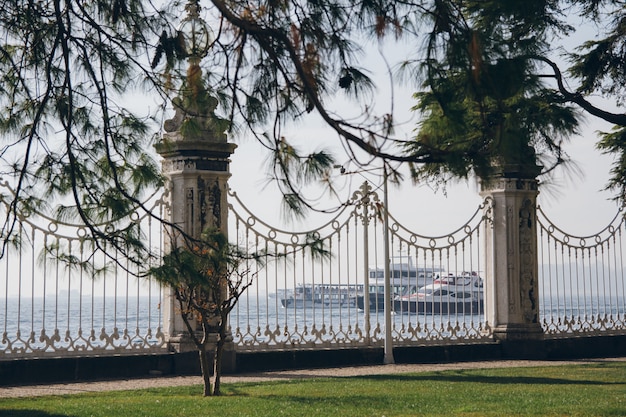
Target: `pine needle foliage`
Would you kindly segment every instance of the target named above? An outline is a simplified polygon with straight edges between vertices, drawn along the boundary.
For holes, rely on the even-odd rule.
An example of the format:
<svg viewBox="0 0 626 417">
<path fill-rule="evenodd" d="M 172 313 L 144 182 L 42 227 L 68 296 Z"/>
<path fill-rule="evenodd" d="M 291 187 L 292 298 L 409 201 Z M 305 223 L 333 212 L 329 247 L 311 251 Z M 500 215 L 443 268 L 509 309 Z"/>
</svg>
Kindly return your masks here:
<svg viewBox="0 0 626 417">
<path fill-rule="evenodd" d="M 203 233 L 202 238 L 191 242 L 189 246 L 177 247 L 163 257 L 162 265 L 151 269 L 150 273 L 155 279 L 173 289 L 173 294 L 188 334 L 198 350 L 204 383 L 204 396 L 220 395 L 221 364 L 225 345 L 229 336 L 228 317 L 240 297 L 253 282 L 255 276 L 250 267 L 263 259 L 259 256 L 249 256 L 227 241 L 226 236 L 218 230 L 210 229 Z M 211 386 L 211 375 L 214 375 L 214 384 Z M 216 340 L 212 341 L 210 336 L 216 336 Z"/>
<path fill-rule="evenodd" d="M 542 165 L 545 173 L 568 160 L 561 143 L 577 131 L 576 108 L 624 128 L 626 117 L 622 110 L 611 112 L 592 104 L 586 97 L 599 93 L 618 104 L 622 103 L 624 81 L 624 1 L 592 0 L 480 1 L 440 0 L 392 1 L 304 0 L 202 0 L 201 15 L 215 32 L 209 53 L 202 61 L 203 84 L 219 102 L 221 125 L 233 138 L 252 135 L 269 151 L 269 175 L 285 195 L 285 206 L 302 216 L 316 205 L 304 195 L 310 185 L 332 188 L 332 172 L 337 156 L 320 146 L 318 136 L 304 139 L 311 149 L 300 149 L 285 127 L 313 113 L 335 133 L 335 149 L 344 149 L 353 166 L 364 168 L 375 159 L 382 160 L 392 175 L 399 165 L 410 167 L 414 179 L 445 181 L 475 175 L 487 178 L 502 163 Z M 98 224 L 113 222 L 140 207 L 142 198 L 163 183 L 157 166 L 148 151 L 164 117 L 157 104 L 154 111 L 133 111 L 127 98 L 140 89 L 169 104 L 186 80 L 187 57 L 176 27 L 183 15 L 184 1 L 153 2 L 146 0 L 85 1 L 55 0 L 9 0 L 2 2 L 0 54 L 0 175 L 11 180 L 17 191 L 0 231 L 6 243 L 21 210 L 54 212 L 60 218 L 81 220 L 95 237 L 105 242 L 111 236 Z M 406 45 L 399 59 L 403 73 L 389 72 L 392 82 L 408 81 L 417 101 L 415 109 L 422 116 L 412 137 L 399 136 L 394 111 L 377 112 L 371 104 L 377 90 L 371 77 L 375 63 L 363 59 L 365 49 L 397 43 Z M 564 51 L 558 45 L 573 31 L 572 20 L 596 26 L 600 36 L 582 43 L 568 64 L 555 64 Z M 113 236 L 110 243 L 124 253 L 120 236 Z M 184 128 L 192 137 L 199 128 L 192 123 Z M 351 104 L 337 108 L 335 99 L 340 96 Z M 610 152 L 622 155 L 624 147 L 610 147 Z M 615 176 L 613 184 L 626 183 L 623 177 Z"/>
<path fill-rule="evenodd" d="M 430 31 L 425 53 L 428 58 L 420 64 L 424 90 L 415 95 L 418 104 L 413 108 L 422 115 L 414 142 L 406 144 L 405 149 L 410 153 L 418 153 L 428 150 L 441 156 L 441 161 L 419 165 L 411 164 L 414 181 L 433 180 L 439 183 L 475 175 L 487 182 L 498 171 L 512 171 L 519 175 L 534 177 L 539 173 L 538 166 L 548 171 L 567 160 L 562 148 L 563 141 L 577 132 L 578 116 L 573 106 L 563 102 L 541 78 L 534 57 L 548 51 L 547 37 L 552 33 L 568 33 L 569 27 L 560 20 L 557 1 L 532 2 L 523 6 L 518 2 L 471 2 L 434 2 L 430 19 Z"/>
<path fill-rule="evenodd" d="M 133 263 L 141 263 L 148 254 L 138 234 L 127 227 L 111 227 L 134 210 L 142 209 L 142 201 L 162 185 L 160 167 L 147 151 L 156 127 L 148 112 L 133 112 L 125 102 L 129 92 L 141 92 L 136 88 L 145 79 L 154 88 L 160 84 L 144 63 L 147 52 L 152 50 L 153 36 L 163 23 L 162 16 L 147 2 L 135 0 L 97 1 L 3 1 L 0 17 L 0 30 L 3 34 L 0 49 L 0 174 L 7 179 L 15 190 L 9 211 L 0 225 L 2 237 L 8 238 L 12 234 L 19 214 L 26 212 L 53 215 L 60 221 L 70 220 L 84 224 L 101 249 L 106 246 L 126 255 Z"/>
</svg>

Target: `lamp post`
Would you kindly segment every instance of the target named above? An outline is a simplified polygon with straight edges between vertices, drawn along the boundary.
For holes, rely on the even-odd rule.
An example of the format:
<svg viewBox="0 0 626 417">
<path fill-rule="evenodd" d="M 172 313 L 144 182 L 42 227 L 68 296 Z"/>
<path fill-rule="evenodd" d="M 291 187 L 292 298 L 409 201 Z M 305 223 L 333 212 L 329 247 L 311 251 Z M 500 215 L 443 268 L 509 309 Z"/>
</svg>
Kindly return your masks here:
<svg viewBox="0 0 626 417">
<path fill-rule="evenodd" d="M 192 64 L 198 64 L 201 59 L 207 54 L 213 38 L 211 30 L 204 20 L 199 15 L 200 8 L 198 0 L 193 1 L 189 1 L 184 8 L 187 12 L 187 16 L 183 19 L 179 28 L 179 32 L 182 39 L 182 47 L 185 53 L 190 60 Z"/>
<path fill-rule="evenodd" d="M 386 166 L 383 166 L 383 215 L 384 257 L 384 303 L 385 325 L 384 355 L 383 364 L 392 364 L 395 362 L 393 354 L 393 349 L 391 311 L 391 283 L 390 270 L 389 225 L 388 200 L 388 176 Z"/>
<path fill-rule="evenodd" d="M 393 352 L 392 325 L 391 281 L 390 266 L 391 259 L 390 254 L 390 248 L 388 200 L 388 174 L 386 166 L 383 166 L 383 211 L 382 215 L 383 219 L 384 259 L 384 315 L 385 331 L 383 364 L 391 364 L 395 363 Z M 367 261 L 365 263 L 365 275 L 364 308 L 365 322 L 367 338 L 369 339 L 370 324 L 369 285 L 369 275 Z M 334 168 L 340 168 L 341 175 L 354 174 L 359 174 L 363 176 L 363 173 L 381 169 L 380 167 L 362 170 L 352 171 L 346 171 L 343 166 L 338 165 Z M 366 223 L 365 238 L 368 238 Z M 364 258 L 368 259 L 367 252 Z M 366 253 L 367 251 L 367 240 L 366 242 Z"/>
<path fill-rule="evenodd" d="M 190 140 L 205 139 L 208 135 L 221 142 L 226 142 L 225 130 L 228 122 L 217 117 L 214 112 L 218 104 L 217 99 L 210 95 L 202 79 L 202 71 L 199 64 L 202 58 L 206 56 L 213 41 L 213 34 L 207 23 L 199 16 L 200 8 L 197 0 L 187 2 L 185 9 L 187 14 L 180 24 L 178 31 L 178 37 L 180 41 L 180 46 L 188 62 L 187 75 L 180 92 L 180 96 L 175 98 L 172 103 L 176 112 L 175 116 L 164 123 L 164 129 L 168 132 L 179 131 L 184 138 Z"/>
</svg>

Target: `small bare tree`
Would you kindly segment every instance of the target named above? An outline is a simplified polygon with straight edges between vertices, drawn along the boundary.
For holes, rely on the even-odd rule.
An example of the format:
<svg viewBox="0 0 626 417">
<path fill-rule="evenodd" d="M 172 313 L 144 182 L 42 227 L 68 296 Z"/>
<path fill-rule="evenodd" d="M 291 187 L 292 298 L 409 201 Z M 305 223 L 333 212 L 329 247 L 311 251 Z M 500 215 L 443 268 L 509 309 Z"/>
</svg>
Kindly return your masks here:
<svg viewBox="0 0 626 417">
<path fill-rule="evenodd" d="M 246 254 L 234 245 L 229 244 L 224 234 L 216 230 L 206 230 L 201 239 L 183 247 L 174 248 L 170 253 L 164 256 L 162 265 L 151 270 L 151 274 L 160 282 L 173 288 L 183 321 L 193 342 L 198 349 L 204 385 L 204 396 L 220 395 L 221 368 L 224 348 L 229 336 L 228 329 L 228 317 L 241 296 L 252 283 L 255 276 L 247 265 L 250 260 L 259 261 L 259 257 Z M 213 389 L 211 389 L 211 371 L 213 371 L 214 381 Z M 211 343 L 211 334 L 218 338 L 215 343 Z"/>
</svg>

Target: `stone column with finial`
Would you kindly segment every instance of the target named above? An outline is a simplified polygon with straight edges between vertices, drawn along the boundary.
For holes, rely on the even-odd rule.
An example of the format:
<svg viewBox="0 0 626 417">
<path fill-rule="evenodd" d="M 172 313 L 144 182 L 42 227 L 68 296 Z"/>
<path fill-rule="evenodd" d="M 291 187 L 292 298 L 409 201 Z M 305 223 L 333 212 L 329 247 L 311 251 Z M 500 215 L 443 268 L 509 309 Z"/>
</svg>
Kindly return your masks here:
<svg viewBox="0 0 626 417">
<path fill-rule="evenodd" d="M 216 228 L 228 236 L 227 201 L 230 156 L 237 146 L 227 142 L 228 121 L 219 117 L 215 113 L 218 103 L 217 99 L 210 95 L 204 84 L 199 63 L 207 53 L 212 42 L 210 29 L 200 17 L 198 1 L 189 1 L 186 6 L 187 16 L 182 20 L 178 38 L 182 38 L 189 65 L 179 96 L 172 100 L 175 113 L 172 119 L 165 121 L 163 138 L 156 146 L 157 152 L 163 157 L 162 170 L 167 180 L 170 208 L 169 221 L 174 225 L 166 235 L 165 250 L 185 245 L 184 236 L 198 239 L 207 228 Z M 196 350 L 185 335 L 186 331 L 173 296 L 170 292 L 164 299 L 164 311 L 165 335 L 172 349 L 176 351 Z"/>
<path fill-rule="evenodd" d="M 491 328 L 496 339 L 501 341 L 509 347 L 518 350 L 516 354 L 524 354 L 520 349 L 532 350 L 532 345 L 520 341 L 535 341 L 543 338 L 543 331 L 539 319 L 538 264 L 537 241 L 536 204 L 538 193 L 538 182 L 537 177 L 543 167 L 536 166 L 534 149 L 527 147 L 526 151 L 518 154 L 516 163 L 501 163 L 494 176 L 482 182 L 481 196 L 491 201 L 484 209 L 491 212 L 486 215 L 493 220 L 485 224 L 486 253 L 485 278 L 485 311 L 487 323 Z"/>
</svg>

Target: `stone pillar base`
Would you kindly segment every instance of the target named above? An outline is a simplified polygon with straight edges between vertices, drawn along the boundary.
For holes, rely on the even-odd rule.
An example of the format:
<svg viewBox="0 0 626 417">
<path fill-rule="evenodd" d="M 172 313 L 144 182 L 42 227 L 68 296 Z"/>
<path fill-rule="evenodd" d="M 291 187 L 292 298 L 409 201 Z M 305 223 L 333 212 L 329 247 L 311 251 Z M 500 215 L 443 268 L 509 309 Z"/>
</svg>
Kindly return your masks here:
<svg viewBox="0 0 626 417">
<path fill-rule="evenodd" d="M 501 346 L 503 357 L 509 359 L 532 360 L 545 360 L 549 357 L 546 349 L 543 330 L 539 324 L 510 324 L 505 326 L 497 326 L 494 330 L 493 335 L 495 340 L 499 342 Z"/>
<path fill-rule="evenodd" d="M 538 324 L 509 324 L 497 326 L 493 329 L 493 336 L 495 340 L 506 341 L 516 341 L 539 340 L 543 340 L 544 334 L 542 327 Z"/>
<path fill-rule="evenodd" d="M 171 336 L 167 339 L 169 348 L 170 351 L 178 353 L 184 353 L 193 351 L 197 351 L 197 347 L 189 335 L 189 334 L 184 333 L 173 336 Z"/>
<path fill-rule="evenodd" d="M 232 373 L 236 372 L 237 368 L 236 354 L 235 345 L 231 337 L 226 343 L 224 347 L 222 359 L 222 372 L 227 373 Z"/>
</svg>

